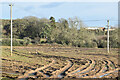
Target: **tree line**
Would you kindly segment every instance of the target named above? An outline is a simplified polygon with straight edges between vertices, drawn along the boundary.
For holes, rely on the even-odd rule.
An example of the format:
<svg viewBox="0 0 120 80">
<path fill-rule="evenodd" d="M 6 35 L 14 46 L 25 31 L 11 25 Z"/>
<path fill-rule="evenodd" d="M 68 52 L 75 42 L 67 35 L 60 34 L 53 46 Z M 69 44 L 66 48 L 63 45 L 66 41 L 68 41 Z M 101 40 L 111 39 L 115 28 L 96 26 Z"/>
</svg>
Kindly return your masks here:
<svg viewBox="0 0 120 80">
<path fill-rule="evenodd" d="M 86 27 L 87 27 L 84 23 L 83 21 L 76 17 L 72 18 L 70 18 L 67 20 L 63 18 L 62 18 L 57 21 L 56 22 L 54 17 L 50 17 L 49 19 L 43 18 L 39 18 L 31 16 L 29 16 L 21 19 L 17 19 L 13 20 L 13 44 L 14 46 L 38 44 L 45 43 L 50 43 L 48 44 L 54 43 L 71 46 L 81 47 L 98 48 L 106 48 L 107 42 L 106 32 L 102 30 L 97 30 L 91 31 L 93 30 L 87 30 Z M 11 32 L 10 24 L 10 20 L 2 19 L 2 37 L 3 39 L 1 43 L 3 44 L 1 45 L 10 45 L 10 30 Z M 114 48 L 118 48 L 120 43 L 118 40 L 118 29 L 117 29 L 113 31 L 110 31 L 110 47 Z"/>
</svg>

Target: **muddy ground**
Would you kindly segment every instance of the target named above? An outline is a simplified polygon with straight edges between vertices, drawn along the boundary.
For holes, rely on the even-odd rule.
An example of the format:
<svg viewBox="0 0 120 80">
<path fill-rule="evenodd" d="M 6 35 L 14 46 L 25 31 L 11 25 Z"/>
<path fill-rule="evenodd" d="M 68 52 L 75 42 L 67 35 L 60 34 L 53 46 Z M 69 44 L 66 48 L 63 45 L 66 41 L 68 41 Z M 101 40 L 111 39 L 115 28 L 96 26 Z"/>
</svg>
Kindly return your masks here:
<svg viewBox="0 0 120 80">
<path fill-rule="evenodd" d="M 57 78 L 61 79 L 65 79 L 86 78 L 108 78 L 113 79 L 111 78 L 117 79 L 118 77 L 118 73 L 120 70 L 120 66 L 118 63 L 118 58 L 119 60 L 118 53 L 119 55 L 118 49 L 111 49 L 110 53 L 108 53 L 107 54 L 106 49 L 90 48 L 82 48 L 72 47 L 54 46 L 38 46 L 30 47 L 32 46 L 26 47 L 20 47 L 14 46 L 13 55 L 14 56 L 10 56 L 10 47 L 4 46 L 6 47 L 2 47 L 2 78 L 17 79 L 23 79 L 21 80 L 28 79 L 33 79 L 37 78 L 43 79 L 45 78 L 50 79 Z"/>
</svg>

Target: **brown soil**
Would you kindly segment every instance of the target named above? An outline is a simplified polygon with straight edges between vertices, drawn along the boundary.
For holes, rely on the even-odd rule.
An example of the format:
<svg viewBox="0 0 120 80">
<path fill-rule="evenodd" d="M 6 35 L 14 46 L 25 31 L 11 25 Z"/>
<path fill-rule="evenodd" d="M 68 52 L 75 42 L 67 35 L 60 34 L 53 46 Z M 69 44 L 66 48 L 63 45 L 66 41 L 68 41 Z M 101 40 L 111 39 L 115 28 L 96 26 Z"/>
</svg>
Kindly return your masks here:
<svg viewBox="0 0 120 80">
<path fill-rule="evenodd" d="M 120 70 L 118 62 L 118 58 L 117 54 L 107 54 L 104 49 L 88 49 L 84 48 L 66 47 L 54 46 L 52 47 L 41 46 L 37 47 L 33 47 L 35 48 L 29 47 L 15 47 L 14 50 L 14 54 L 19 56 L 21 57 L 25 57 L 29 59 L 39 59 L 35 62 L 31 63 L 20 60 L 13 59 L 8 57 L 2 57 L 2 77 L 15 78 L 15 79 L 24 78 L 94 78 L 94 77 L 98 78 L 102 75 L 110 73 L 109 75 L 103 76 L 103 78 L 114 78 L 118 77 L 117 72 Z M 43 64 L 41 63 L 42 64 L 38 63 L 42 60 L 45 60 Z M 16 76 L 14 77 L 13 75 L 15 74 Z M 115 50 L 113 49 L 115 52 L 116 50 L 115 48 Z M 20 51 L 22 50 L 23 52 Z M 5 75 L 8 74 L 10 75 Z M 9 49 L 8 47 L 7 49 Z M 116 72 L 114 72 L 115 70 Z M 94 52 L 95 51 L 97 52 Z"/>
</svg>

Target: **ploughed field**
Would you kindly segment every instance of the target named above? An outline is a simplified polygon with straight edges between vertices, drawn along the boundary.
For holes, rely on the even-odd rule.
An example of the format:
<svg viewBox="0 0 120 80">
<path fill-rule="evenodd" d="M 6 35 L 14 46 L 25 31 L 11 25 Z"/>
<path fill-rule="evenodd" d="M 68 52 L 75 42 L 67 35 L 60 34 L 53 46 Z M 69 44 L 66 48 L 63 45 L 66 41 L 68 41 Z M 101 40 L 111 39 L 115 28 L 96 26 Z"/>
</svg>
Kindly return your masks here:
<svg viewBox="0 0 120 80">
<path fill-rule="evenodd" d="M 118 77 L 118 73 L 120 70 L 120 66 L 118 63 L 118 49 L 111 49 L 110 53 L 108 53 L 107 54 L 106 49 L 90 48 L 81 48 L 71 47 L 53 46 L 45 46 L 23 47 L 19 47 L 15 46 L 13 52 L 13 56 L 10 56 L 10 47 L 2 47 L 2 78 L 18 79 L 25 80 L 23 79 L 40 78 L 58 78 L 62 79 L 67 78 L 106 78 L 116 78 Z"/>
</svg>

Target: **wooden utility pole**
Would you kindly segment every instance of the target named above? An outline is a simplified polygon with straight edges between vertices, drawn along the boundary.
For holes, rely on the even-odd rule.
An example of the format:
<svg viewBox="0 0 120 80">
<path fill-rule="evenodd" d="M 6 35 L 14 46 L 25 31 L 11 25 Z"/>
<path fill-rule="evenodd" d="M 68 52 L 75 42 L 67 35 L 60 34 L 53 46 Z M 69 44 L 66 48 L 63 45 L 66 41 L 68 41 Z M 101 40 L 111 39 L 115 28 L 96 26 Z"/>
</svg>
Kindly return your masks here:
<svg viewBox="0 0 120 80">
<path fill-rule="evenodd" d="M 10 5 L 10 12 L 11 24 L 11 57 L 12 55 L 12 6 L 14 5 L 10 4 L 9 7 Z"/>
<path fill-rule="evenodd" d="M 107 20 L 107 25 L 108 23 L 107 28 L 107 51 L 109 54 L 109 20 Z"/>
</svg>

